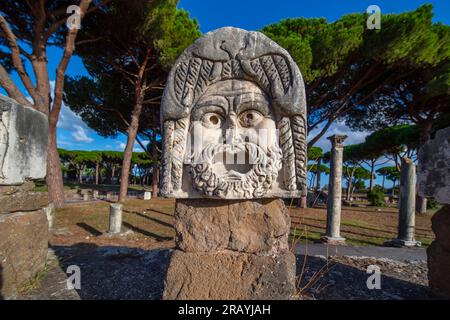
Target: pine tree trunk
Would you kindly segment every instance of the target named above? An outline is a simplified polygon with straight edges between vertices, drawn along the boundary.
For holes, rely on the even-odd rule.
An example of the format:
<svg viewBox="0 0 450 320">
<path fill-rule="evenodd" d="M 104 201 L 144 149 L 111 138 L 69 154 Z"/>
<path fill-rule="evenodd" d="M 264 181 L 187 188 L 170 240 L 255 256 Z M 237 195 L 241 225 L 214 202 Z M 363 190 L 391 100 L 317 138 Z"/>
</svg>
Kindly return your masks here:
<svg viewBox="0 0 450 320">
<path fill-rule="evenodd" d="M 375 164 L 375 161 L 372 160 L 371 162 L 371 166 L 370 181 L 370 191 L 374 190 L 373 189 L 374 175 Z"/>
<path fill-rule="evenodd" d="M 63 180 L 61 168 L 61 164 L 57 148 L 56 133 L 56 121 L 52 121 L 49 117 L 49 134 L 48 138 L 47 161 L 47 168 L 46 185 L 47 183 L 49 201 L 55 205 L 55 207 L 59 208 L 63 206 L 65 202 L 64 197 L 63 184 Z"/>
<path fill-rule="evenodd" d="M 134 108 L 130 124 L 127 131 L 128 134 L 127 139 L 127 143 L 124 152 L 124 156 L 122 165 L 120 187 L 119 198 L 119 202 L 124 202 L 127 198 L 127 193 L 129 182 L 129 178 L 131 166 L 131 162 L 133 149 L 137 134 L 139 126 L 139 120 L 142 109 L 142 103 L 143 97 L 140 95 L 136 98 L 137 102 Z"/>
<path fill-rule="evenodd" d="M 95 180 L 95 184 L 98 185 L 99 183 L 99 162 L 97 162 L 96 165 Z"/>
<path fill-rule="evenodd" d="M 349 178 L 347 186 L 346 199 L 348 201 L 350 201 L 352 191 L 352 187 L 353 171 L 351 175 Z"/>
<path fill-rule="evenodd" d="M 422 127 L 421 125 L 421 130 L 419 148 L 425 144 L 431 137 L 432 125 L 432 121 L 427 121 Z M 417 195 L 416 198 L 416 213 L 420 214 L 424 214 L 426 213 L 427 205 L 427 198 Z"/>
<path fill-rule="evenodd" d="M 321 188 L 321 172 L 320 168 L 321 164 L 321 159 L 320 157 L 317 161 L 317 175 L 316 180 L 317 178 L 316 183 L 316 190 L 320 190 Z"/>
</svg>

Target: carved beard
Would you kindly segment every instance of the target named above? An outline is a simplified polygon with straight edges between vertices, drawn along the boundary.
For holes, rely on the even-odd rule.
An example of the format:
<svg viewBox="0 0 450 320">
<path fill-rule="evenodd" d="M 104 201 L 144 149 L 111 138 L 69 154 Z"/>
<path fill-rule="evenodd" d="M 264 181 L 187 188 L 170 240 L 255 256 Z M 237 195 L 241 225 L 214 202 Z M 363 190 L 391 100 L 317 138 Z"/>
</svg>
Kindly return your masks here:
<svg viewBox="0 0 450 320">
<path fill-rule="evenodd" d="M 195 189 L 208 196 L 216 196 L 222 198 L 236 199 L 241 198 L 259 198 L 264 196 L 276 179 L 281 168 L 282 150 L 277 144 L 268 147 L 267 153 L 258 145 L 247 142 L 236 145 L 224 144 L 209 144 L 196 158 L 195 164 L 191 164 L 191 171 L 193 182 Z M 252 160 L 252 168 L 246 173 L 240 174 L 231 170 L 223 174 L 216 173 L 213 167 L 215 156 L 224 152 L 233 153 L 243 152 L 247 153 Z"/>
</svg>

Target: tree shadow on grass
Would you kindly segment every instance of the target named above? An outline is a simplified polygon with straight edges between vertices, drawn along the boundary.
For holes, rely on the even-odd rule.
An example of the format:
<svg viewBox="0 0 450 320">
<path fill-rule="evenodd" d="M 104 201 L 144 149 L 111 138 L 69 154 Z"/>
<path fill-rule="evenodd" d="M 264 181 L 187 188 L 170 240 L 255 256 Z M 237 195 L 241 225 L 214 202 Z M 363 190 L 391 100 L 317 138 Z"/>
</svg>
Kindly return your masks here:
<svg viewBox="0 0 450 320">
<path fill-rule="evenodd" d="M 155 239 L 158 241 L 163 241 L 172 240 L 173 238 L 174 237 L 166 236 L 162 236 L 146 230 L 142 229 L 138 227 L 134 226 L 127 222 L 123 222 L 122 225 L 129 229 L 133 231 L 141 234 Z"/>
<path fill-rule="evenodd" d="M 150 209 L 146 209 L 146 211 L 151 211 L 164 215 L 168 216 L 173 218 L 174 216 L 174 214 L 169 214 L 171 213 L 164 212 L 160 210 L 152 208 L 148 208 Z"/>
<path fill-rule="evenodd" d="M 139 216 L 157 223 L 170 228 L 173 228 L 173 224 L 165 222 L 166 221 L 159 220 L 159 219 L 148 216 L 142 213 L 137 211 L 133 211 L 123 210 L 124 212 L 137 215 L 138 216 Z"/>
<path fill-rule="evenodd" d="M 92 235 L 94 236 L 98 236 L 102 235 L 102 232 L 91 226 L 83 222 L 79 222 L 81 223 L 77 223 L 76 225 L 88 232 Z"/>
</svg>

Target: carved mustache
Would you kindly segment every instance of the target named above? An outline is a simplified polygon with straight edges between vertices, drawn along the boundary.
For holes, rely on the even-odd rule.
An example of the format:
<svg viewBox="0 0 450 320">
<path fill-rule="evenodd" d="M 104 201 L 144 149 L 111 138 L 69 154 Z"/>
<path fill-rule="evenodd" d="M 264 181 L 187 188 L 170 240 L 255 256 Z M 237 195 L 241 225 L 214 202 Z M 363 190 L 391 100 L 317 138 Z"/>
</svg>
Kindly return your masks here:
<svg viewBox="0 0 450 320">
<path fill-rule="evenodd" d="M 257 144 L 249 142 L 244 142 L 237 144 L 209 144 L 201 152 L 193 152 L 190 160 L 192 164 L 213 163 L 215 157 L 219 154 L 223 154 L 225 159 L 222 159 L 225 164 L 250 164 L 254 165 L 259 164 L 265 164 L 272 155 L 272 151 L 268 150 L 266 151 Z M 237 162 L 235 162 L 235 156 L 237 156 Z M 248 162 L 246 162 L 247 156 L 248 158 Z"/>
</svg>

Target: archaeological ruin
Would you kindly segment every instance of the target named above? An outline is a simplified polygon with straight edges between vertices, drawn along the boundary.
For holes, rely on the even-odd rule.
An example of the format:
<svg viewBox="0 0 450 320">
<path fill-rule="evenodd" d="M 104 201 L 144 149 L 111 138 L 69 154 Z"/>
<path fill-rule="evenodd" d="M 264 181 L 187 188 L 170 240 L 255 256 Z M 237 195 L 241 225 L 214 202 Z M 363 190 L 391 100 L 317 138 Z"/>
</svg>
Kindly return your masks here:
<svg viewBox="0 0 450 320">
<path fill-rule="evenodd" d="M 0 95 L 0 235 L 0 267 L 1 273 L 0 296 L 6 298 L 13 298 L 20 292 L 21 288 L 31 282 L 38 272 L 42 271 L 46 264 L 48 241 L 48 229 L 47 212 L 51 218 L 52 211 L 46 192 L 35 192 L 33 180 L 45 178 L 46 172 L 48 122 L 45 115 L 33 109 L 23 106 L 4 96 Z"/>
<path fill-rule="evenodd" d="M 161 189 L 165 196 L 176 198 L 175 217 L 176 247 L 171 256 L 166 278 L 164 299 L 291 299 L 295 292 L 295 257 L 288 247 L 290 217 L 281 197 L 299 197 L 306 189 L 306 107 L 304 85 L 299 69 L 287 52 L 261 33 L 226 27 L 206 34 L 185 50 L 172 69 L 168 79 L 161 106 L 163 134 L 163 167 Z"/>
</svg>

